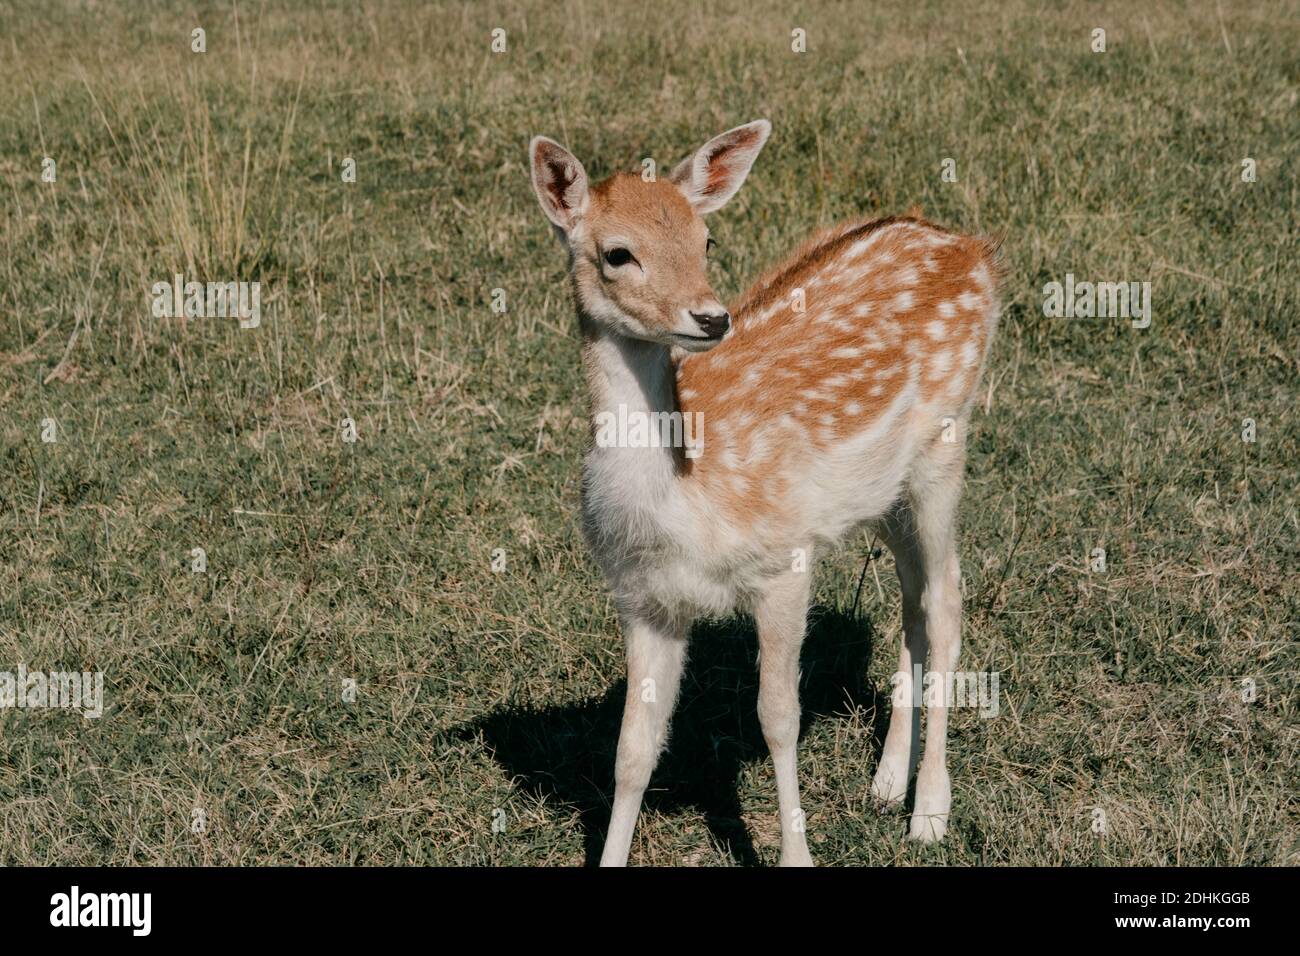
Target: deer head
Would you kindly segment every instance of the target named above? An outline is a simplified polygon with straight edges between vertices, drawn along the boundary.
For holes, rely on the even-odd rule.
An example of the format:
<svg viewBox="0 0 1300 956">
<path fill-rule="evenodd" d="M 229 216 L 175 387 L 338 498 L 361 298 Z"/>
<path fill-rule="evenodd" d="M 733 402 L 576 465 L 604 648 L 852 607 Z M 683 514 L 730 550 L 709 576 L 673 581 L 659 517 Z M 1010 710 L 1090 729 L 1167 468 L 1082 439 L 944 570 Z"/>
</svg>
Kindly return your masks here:
<svg viewBox="0 0 1300 956">
<path fill-rule="evenodd" d="M 730 315 L 713 292 L 707 277 L 707 255 L 711 240 L 703 216 L 723 206 L 739 189 L 770 133 L 770 122 L 760 119 L 718 135 L 677 165 L 667 179 L 646 179 L 634 173 L 618 173 L 592 187 L 578 158 L 556 142 L 540 135 L 530 142 L 532 182 L 543 211 L 568 249 L 575 296 L 584 320 L 624 336 L 703 352 L 718 344 L 730 328 Z"/>
</svg>

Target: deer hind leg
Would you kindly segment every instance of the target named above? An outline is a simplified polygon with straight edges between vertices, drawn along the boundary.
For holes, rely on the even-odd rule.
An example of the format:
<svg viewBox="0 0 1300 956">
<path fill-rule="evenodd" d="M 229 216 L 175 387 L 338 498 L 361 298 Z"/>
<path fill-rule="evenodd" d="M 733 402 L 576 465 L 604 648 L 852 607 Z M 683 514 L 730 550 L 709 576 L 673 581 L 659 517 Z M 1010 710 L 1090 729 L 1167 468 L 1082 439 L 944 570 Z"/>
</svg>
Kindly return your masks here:
<svg viewBox="0 0 1300 956">
<path fill-rule="evenodd" d="M 921 709 L 913 705 L 912 685 L 915 679 L 915 665 L 924 663 L 928 647 L 925 620 L 921 604 L 925 578 L 923 562 L 912 511 L 903 503 L 878 525 L 877 530 L 893 554 L 901 591 L 903 628 L 898 667 L 896 672 L 895 695 L 888 729 L 871 790 L 873 796 L 883 808 L 896 806 L 903 801 L 919 759 L 921 724 Z"/>
<path fill-rule="evenodd" d="M 803 813 L 800 807 L 797 767 L 797 749 L 801 713 L 798 695 L 800 652 L 804 636 L 810 592 L 810 572 L 790 571 L 770 582 L 753 607 L 759 643 L 760 682 L 758 700 L 758 713 L 763 734 L 773 759 L 781 824 L 781 866 L 813 866 L 807 846 Z"/>
<path fill-rule="evenodd" d="M 667 738 L 670 720 L 676 701 L 686 654 L 688 625 L 684 622 L 657 620 L 649 616 L 629 614 L 622 621 L 627 657 L 627 692 L 615 764 L 615 795 L 611 819 L 601 859 L 601 866 L 625 866 L 645 790 Z"/>
<path fill-rule="evenodd" d="M 947 688 L 959 660 L 961 613 L 960 574 L 956 546 L 955 518 L 963 481 L 964 443 L 946 444 L 938 440 L 918 458 L 909 487 L 909 501 L 923 581 L 920 590 L 920 605 L 930 652 L 929 669 L 942 682 L 937 689 Z M 942 693 L 932 703 L 926 687 L 925 701 L 927 705 L 925 746 L 919 767 L 909 836 L 926 843 L 944 838 L 951 805 L 951 786 L 946 764 L 947 702 Z"/>
</svg>

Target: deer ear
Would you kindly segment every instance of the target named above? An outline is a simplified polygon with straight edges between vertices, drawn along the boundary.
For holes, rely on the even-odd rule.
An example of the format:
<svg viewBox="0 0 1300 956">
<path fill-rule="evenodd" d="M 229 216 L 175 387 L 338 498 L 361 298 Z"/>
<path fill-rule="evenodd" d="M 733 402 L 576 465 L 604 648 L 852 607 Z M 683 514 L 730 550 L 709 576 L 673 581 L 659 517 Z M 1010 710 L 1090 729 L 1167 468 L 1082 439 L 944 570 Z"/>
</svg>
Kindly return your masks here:
<svg viewBox="0 0 1300 956">
<path fill-rule="evenodd" d="M 771 124 L 767 119 L 761 119 L 732 129 L 712 139 L 676 167 L 670 175 L 670 180 L 678 185 L 699 214 L 711 213 L 721 207 L 738 191 L 771 132 Z"/>
<path fill-rule="evenodd" d="M 531 180 L 543 212 L 556 227 L 567 233 L 577 219 L 585 212 L 588 202 L 588 180 L 584 168 L 574 155 L 553 140 L 537 135 L 530 141 Z"/>
</svg>

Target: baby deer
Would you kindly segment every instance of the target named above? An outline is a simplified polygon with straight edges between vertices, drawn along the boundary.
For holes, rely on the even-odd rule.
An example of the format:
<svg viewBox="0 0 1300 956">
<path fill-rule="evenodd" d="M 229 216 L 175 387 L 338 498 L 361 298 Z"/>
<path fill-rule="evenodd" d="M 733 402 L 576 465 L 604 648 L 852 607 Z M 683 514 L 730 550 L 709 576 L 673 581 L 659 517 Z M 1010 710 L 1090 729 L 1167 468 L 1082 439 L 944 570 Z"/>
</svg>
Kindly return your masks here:
<svg viewBox="0 0 1300 956">
<path fill-rule="evenodd" d="M 781 865 L 810 865 L 797 779 L 799 657 L 810 596 L 812 556 L 863 527 L 873 528 L 894 554 L 902 595 L 903 637 L 898 671 L 910 677 L 929 651 L 931 671 L 950 674 L 959 659 L 961 602 L 954 522 L 963 478 L 965 430 L 998 315 L 996 246 L 991 241 L 951 233 L 914 217 L 848 223 L 816 235 L 753 286 L 729 311 L 714 295 L 706 275 L 709 230 L 701 217 L 720 208 L 736 193 L 770 134 L 770 122 L 760 120 L 723 132 L 658 180 L 622 172 L 592 186 L 581 163 L 561 145 L 540 135 L 530 142 L 531 177 L 540 205 L 567 248 L 597 441 L 584 463 L 582 511 L 585 535 L 613 590 L 626 645 L 628 686 L 616 761 L 614 802 L 601 865 L 626 865 L 644 790 L 666 741 L 693 620 L 745 608 L 756 621 L 760 659 L 758 715 L 775 767 L 782 832 Z M 909 703 L 895 706 L 871 792 L 884 806 L 901 802 L 920 759 L 910 836 L 926 842 L 943 838 L 950 810 L 945 707 L 930 706 L 924 755 L 919 755 L 921 714 Z M 682 421 L 700 425 L 683 437 Z"/>
</svg>

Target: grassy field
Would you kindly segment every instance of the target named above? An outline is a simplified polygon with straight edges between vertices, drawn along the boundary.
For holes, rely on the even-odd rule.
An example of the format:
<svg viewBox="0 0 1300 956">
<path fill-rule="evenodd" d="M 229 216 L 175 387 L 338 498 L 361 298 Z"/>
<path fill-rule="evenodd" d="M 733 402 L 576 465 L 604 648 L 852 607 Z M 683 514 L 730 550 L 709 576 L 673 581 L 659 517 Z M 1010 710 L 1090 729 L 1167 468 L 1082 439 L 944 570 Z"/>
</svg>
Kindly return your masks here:
<svg viewBox="0 0 1300 956">
<path fill-rule="evenodd" d="M 816 226 L 913 206 L 950 228 L 1006 234 L 1006 308 L 972 435 L 961 549 L 967 605 L 962 666 L 1000 672 L 1000 716 L 954 711 L 950 747 L 955 806 L 947 842 L 925 849 L 908 843 L 904 814 L 878 815 L 868 800 L 900 632 L 896 581 L 887 552 L 856 589 L 870 541 L 856 540 L 818 567 L 813 627 L 804 655 L 803 807 L 819 864 L 1297 864 L 1297 635 L 1298 604 L 1297 107 L 1300 33 L 1294 4 L 998 4 L 990 16 L 968 3 L 543 3 L 124 3 L 20 0 L 0 8 L 0 312 L 0 669 L 102 670 L 107 705 L 98 721 L 60 710 L 0 709 L 0 864 L 583 864 L 600 844 L 610 799 L 623 666 L 614 613 L 577 528 L 579 462 L 589 437 L 564 262 L 527 184 L 526 142 L 540 132 L 566 143 L 596 178 L 649 157 L 670 164 L 717 131 L 766 115 L 775 131 L 741 195 L 713 219 L 715 287 L 726 300 Z M 776 789 L 757 724 L 753 626 L 740 619 L 698 627 L 671 750 L 656 775 L 631 853 L 638 864 L 771 864 L 777 857 Z M 188 279 L 261 282 L 262 323 L 153 317 L 151 286 L 180 272 Z M 1075 277 L 1152 283 L 1153 323 L 1043 317 L 1043 286 Z M 1106 549 L 1106 572 L 1089 572 L 1092 549 Z M 807 52 L 791 52 L 792 29 L 806 30 Z M 206 29 L 206 53 L 191 52 L 193 28 Z"/>
</svg>

